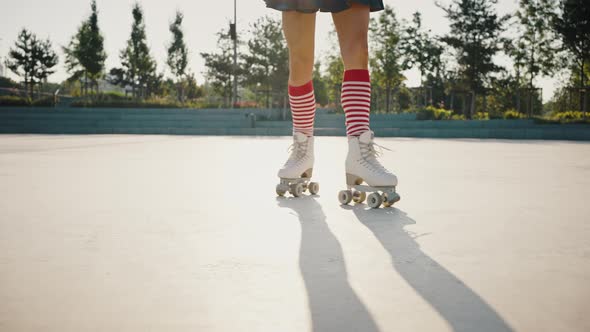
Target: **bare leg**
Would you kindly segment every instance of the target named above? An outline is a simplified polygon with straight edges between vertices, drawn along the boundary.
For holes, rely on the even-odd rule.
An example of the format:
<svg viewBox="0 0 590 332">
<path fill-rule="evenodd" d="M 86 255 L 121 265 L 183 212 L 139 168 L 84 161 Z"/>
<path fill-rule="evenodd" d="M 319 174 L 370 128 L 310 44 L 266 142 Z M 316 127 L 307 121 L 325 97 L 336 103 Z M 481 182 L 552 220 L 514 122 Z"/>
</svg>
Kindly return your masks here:
<svg viewBox="0 0 590 332">
<path fill-rule="evenodd" d="M 368 69 L 368 30 L 370 9 L 369 6 L 353 3 L 349 9 L 336 13 L 332 14 L 333 21 L 337 31 L 341 52 L 345 70 L 354 69 Z"/>
<path fill-rule="evenodd" d="M 300 86 L 310 81 L 312 77 L 313 66 L 314 62 L 314 41 L 316 13 L 301 13 L 294 11 L 286 11 L 282 13 L 282 22 L 283 30 L 289 50 L 289 70 L 290 68 L 289 84 L 293 86 Z"/>
</svg>

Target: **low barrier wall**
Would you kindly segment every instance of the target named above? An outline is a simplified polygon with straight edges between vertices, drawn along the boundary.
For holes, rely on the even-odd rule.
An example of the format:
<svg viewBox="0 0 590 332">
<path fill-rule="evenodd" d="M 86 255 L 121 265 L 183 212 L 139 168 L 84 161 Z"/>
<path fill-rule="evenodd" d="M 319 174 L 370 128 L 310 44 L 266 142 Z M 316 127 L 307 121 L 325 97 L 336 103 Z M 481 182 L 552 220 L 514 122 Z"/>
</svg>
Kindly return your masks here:
<svg viewBox="0 0 590 332">
<path fill-rule="evenodd" d="M 171 134 L 194 135 L 267 135 L 278 136 L 291 135 L 291 122 L 277 120 L 285 116 L 284 110 L 236 109 L 131 109 L 3 107 L 0 111 L 0 133 L 87 134 Z M 371 114 L 371 126 L 377 136 L 384 137 L 472 138 L 523 139 L 584 140 L 590 140 L 590 124 L 539 124 L 532 120 L 479 120 L 417 121 L 414 114 Z M 316 134 L 322 136 L 345 136 L 344 118 L 343 114 L 330 114 L 323 110 L 319 110 L 316 116 Z"/>
</svg>

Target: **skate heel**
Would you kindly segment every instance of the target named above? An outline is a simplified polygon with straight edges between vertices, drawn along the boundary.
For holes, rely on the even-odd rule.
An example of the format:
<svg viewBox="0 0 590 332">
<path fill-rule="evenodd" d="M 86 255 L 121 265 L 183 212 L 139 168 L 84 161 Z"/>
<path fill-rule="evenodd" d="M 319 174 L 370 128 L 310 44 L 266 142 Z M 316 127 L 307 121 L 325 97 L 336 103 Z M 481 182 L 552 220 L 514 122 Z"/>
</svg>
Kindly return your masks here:
<svg viewBox="0 0 590 332">
<path fill-rule="evenodd" d="M 311 168 L 309 169 L 308 169 L 302 173 L 301 178 L 311 178 L 313 173 L 313 169 Z"/>
<path fill-rule="evenodd" d="M 363 183 L 363 179 L 357 176 L 352 174 L 346 173 L 346 182 L 347 186 L 351 186 L 360 185 Z"/>
</svg>

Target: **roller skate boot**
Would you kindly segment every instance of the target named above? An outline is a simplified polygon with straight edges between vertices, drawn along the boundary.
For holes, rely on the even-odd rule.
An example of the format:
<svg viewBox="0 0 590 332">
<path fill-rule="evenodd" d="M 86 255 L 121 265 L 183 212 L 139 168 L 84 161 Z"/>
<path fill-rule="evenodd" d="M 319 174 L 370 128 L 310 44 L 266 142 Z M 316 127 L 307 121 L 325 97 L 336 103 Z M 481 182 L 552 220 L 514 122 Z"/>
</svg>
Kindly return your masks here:
<svg viewBox="0 0 590 332">
<path fill-rule="evenodd" d="M 314 137 L 308 137 L 300 132 L 295 132 L 293 138 L 293 143 L 290 148 L 291 154 L 283 167 L 279 170 L 278 175 L 280 182 L 276 187 L 276 194 L 283 197 L 287 192 L 296 197 L 300 197 L 307 189 L 312 196 L 319 192 L 319 184 L 315 182 L 310 182 L 312 176 L 314 160 Z"/>
<path fill-rule="evenodd" d="M 396 192 L 396 187 L 398 183 L 397 177 L 382 165 L 377 158 L 379 153 L 375 150 L 374 135 L 372 131 L 366 131 L 358 137 L 348 137 L 349 149 L 345 165 L 347 190 L 340 191 L 338 196 L 340 203 L 344 205 L 349 204 L 352 200 L 356 203 L 363 203 L 367 198 L 367 204 L 372 208 L 378 208 L 383 204 L 384 207 L 390 207 L 401 198 Z"/>
</svg>

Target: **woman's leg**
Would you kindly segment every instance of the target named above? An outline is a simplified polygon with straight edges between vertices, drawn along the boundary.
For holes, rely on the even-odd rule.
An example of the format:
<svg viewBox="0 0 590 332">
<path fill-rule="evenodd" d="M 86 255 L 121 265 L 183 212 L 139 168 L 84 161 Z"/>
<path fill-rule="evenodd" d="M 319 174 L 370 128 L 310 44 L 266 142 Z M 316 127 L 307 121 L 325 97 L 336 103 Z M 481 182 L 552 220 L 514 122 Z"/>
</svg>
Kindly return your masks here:
<svg viewBox="0 0 590 332">
<path fill-rule="evenodd" d="M 368 31 L 370 8 L 369 6 L 355 3 L 349 9 L 336 13 L 332 14 L 334 24 L 337 32 L 343 61 L 345 70 L 354 69 L 368 69 Z"/>
<path fill-rule="evenodd" d="M 316 13 L 301 13 L 294 11 L 285 11 L 282 15 L 283 30 L 289 50 L 289 67 L 290 71 L 289 80 L 289 98 L 293 121 L 293 133 L 301 133 L 309 137 L 313 135 L 313 129 L 316 105 L 312 81 L 312 74 L 314 62 L 314 45 L 315 25 Z"/>
<path fill-rule="evenodd" d="M 342 96 L 341 101 L 345 114 L 349 149 L 345 165 L 345 169 L 347 177 L 347 183 L 348 187 L 364 182 L 373 187 L 395 187 L 397 183 L 397 177 L 380 164 L 375 155 L 372 135 L 369 125 L 371 90 L 370 78 L 368 68 L 368 30 L 370 7 L 363 5 L 355 5 L 344 11 L 332 14 L 338 35 L 341 51 L 345 69 L 342 86 Z M 395 194 L 392 189 L 387 189 L 387 199 L 386 206 L 389 206 L 399 199 L 399 195 Z M 382 197 L 373 193 L 373 198 L 369 199 L 371 208 L 380 206 Z"/>
<path fill-rule="evenodd" d="M 299 86 L 311 81 L 314 61 L 314 42 L 316 13 L 307 14 L 294 11 L 286 11 L 282 13 L 282 22 L 283 30 L 289 50 L 289 66 L 290 70 L 289 85 L 295 86 Z"/>
<path fill-rule="evenodd" d="M 368 69 L 368 34 L 369 16 L 370 10 L 369 6 L 354 3 L 352 7 L 344 11 L 332 14 L 333 19 L 337 32 L 345 71 L 343 79 L 341 103 L 345 113 L 347 133 L 348 136 L 358 136 L 369 130 L 370 99 L 371 93 L 370 79 Z"/>
<path fill-rule="evenodd" d="M 283 12 L 283 30 L 289 50 L 289 66 L 290 72 L 288 86 L 289 100 L 293 122 L 293 131 L 294 147 L 288 160 L 278 172 L 281 182 L 277 187 L 277 194 L 282 195 L 289 190 L 295 195 L 300 195 L 290 187 L 293 184 L 297 185 L 298 181 L 292 181 L 292 179 L 311 178 L 314 162 L 314 146 L 313 129 L 316 105 L 312 81 L 312 74 L 314 58 L 315 13 L 309 14 L 300 13 L 295 11 Z M 310 184 L 310 192 L 317 192 L 317 185 Z"/>
</svg>

